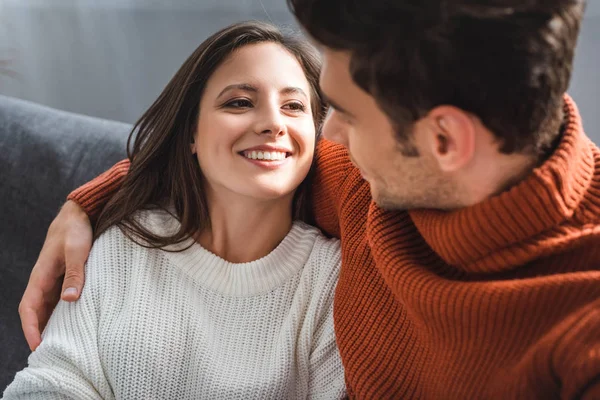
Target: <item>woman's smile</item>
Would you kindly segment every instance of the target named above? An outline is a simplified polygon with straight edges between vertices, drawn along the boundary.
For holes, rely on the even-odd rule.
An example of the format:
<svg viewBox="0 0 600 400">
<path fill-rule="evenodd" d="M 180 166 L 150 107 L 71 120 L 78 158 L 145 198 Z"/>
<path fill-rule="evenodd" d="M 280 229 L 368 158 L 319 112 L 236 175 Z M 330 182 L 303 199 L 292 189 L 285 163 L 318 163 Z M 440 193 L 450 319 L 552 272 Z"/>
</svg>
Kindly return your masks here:
<svg viewBox="0 0 600 400">
<path fill-rule="evenodd" d="M 262 168 L 269 169 L 277 169 L 288 164 L 289 158 L 292 157 L 293 153 L 290 149 L 280 146 L 266 145 L 261 145 L 246 149 L 238 153 L 241 156 L 247 161 Z"/>
</svg>

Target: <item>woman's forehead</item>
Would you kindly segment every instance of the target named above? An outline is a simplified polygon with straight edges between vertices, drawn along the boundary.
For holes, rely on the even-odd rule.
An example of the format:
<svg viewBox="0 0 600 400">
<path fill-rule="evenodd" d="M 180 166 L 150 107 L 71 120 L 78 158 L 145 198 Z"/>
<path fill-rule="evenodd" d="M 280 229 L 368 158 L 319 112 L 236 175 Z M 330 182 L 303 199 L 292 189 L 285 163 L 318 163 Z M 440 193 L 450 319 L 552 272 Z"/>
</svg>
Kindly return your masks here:
<svg viewBox="0 0 600 400">
<path fill-rule="evenodd" d="M 258 87 L 268 85 L 283 87 L 298 87 L 308 91 L 308 82 L 303 69 L 296 57 L 281 45 L 274 43 L 262 43 L 245 46 L 235 51 L 215 70 L 208 83 L 218 85 L 229 85 L 235 83 L 246 83 Z"/>
</svg>

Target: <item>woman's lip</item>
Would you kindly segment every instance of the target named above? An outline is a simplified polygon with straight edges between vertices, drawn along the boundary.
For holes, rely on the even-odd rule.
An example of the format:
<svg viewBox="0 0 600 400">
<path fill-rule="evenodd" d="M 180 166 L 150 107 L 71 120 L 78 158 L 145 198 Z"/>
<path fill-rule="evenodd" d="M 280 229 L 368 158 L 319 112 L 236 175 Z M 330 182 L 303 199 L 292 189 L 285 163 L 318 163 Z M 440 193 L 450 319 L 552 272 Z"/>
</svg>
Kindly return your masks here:
<svg viewBox="0 0 600 400">
<path fill-rule="evenodd" d="M 243 154 L 244 152 L 255 151 L 279 152 L 283 153 L 292 154 L 292 150 L 288 149 L 289 148 L 275 146 L 267 145 L 259 145 L 261 146 L 257 146 L 245 149 L 239 152 Z"/>
</svg>

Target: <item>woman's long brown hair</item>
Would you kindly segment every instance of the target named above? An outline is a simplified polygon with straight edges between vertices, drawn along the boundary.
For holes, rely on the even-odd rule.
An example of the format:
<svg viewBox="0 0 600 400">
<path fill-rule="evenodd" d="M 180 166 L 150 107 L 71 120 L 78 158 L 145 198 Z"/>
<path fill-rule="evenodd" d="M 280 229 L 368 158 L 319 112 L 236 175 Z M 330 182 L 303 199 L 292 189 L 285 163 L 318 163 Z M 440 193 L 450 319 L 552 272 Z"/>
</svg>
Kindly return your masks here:
<svg viewBox="0 0 600 400">
<path fill-rule="evenodd" d="M 321 64 L 318 52 L 299 35 L 284 33 L 274 26 L 263 22 L 251 21 L 232 25 L 217 32 L 204 41 L 184 63 L 171 80 L 157 99 L 135 124 L 129 136 L 127 146 L 128 157 L 131 162 L 129 171 L 120 189 L 111 199 L 99 217 L 95 231 L 96 238 L 113 225 L 117 225 L 129 238 L 146 247 L 159 248 L 182 242 L 210 225 L 207 202 L 203 189 L 203 176 L 196 158 L 190 152 L 199 113 L 199 105 L 207 82 L 218 66 L 236 50 L 247 45 L 268 42 L 279 44 L 296 57 L 303 69 L 311 88 L 312 113 L 314 118 L 317 135 L 326 107 L 319 90 L 318 81 Z M 152 208 L 168 209 L 181 223 L 179 230 L 170 236 L 158 236 L 133 216 L 138 211 Z M 312 223 L 312 211 L 309 203 L 312 168 L 311 172 L 296 190 L 292 207 L 293 218 Z"/>
</svg>

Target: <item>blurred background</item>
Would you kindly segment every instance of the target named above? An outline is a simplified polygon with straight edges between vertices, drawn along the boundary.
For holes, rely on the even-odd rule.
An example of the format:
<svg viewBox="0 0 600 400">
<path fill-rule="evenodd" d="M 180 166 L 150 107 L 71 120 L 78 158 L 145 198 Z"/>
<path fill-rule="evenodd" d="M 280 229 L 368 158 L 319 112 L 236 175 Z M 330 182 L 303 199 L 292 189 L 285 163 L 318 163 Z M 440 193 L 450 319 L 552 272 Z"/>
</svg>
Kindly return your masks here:
<svg viewBox="0 0 600 400">
<path fill-rule="evenodd" d="M 203 40 L 220 28 L 237 21 L 252 19 L 271 21 L 279 25 L 296 26 L 285 0 L 0 0 L 0 57 L 12 59 L 10 67 L 17 75 L 11 78 L 0 78 L 0 93 L 40 103 L 68 111 L 133 123 L 153 101 L 183 62 Z"/>
<path fill-rule="evenodd" d="M 16 73 L 14 77 L 0 76 L 0 93 L 36 102 L 72 112 L 133 123 L 152 102 L 185 59 L 208 35 L 230 23 L 242 20 L 257 19 L 271 21 L 281 25 L 297 26 L 284 0 L 0 0 L 0 58 L 10 58 L 9 68 Z M 600 0 L 589 0 L 576 55 L 573 80 L 569 91 L 579 105 L 587 132 L 596 142 L 600 144 L 600 113 L 597 106 L 600 90 Z"/>
<path fill-rule="evenodd" d="M 206 37 L 222 27 L 241 20 L 257 19 L 297 28 L 285 0 L 0 0 L 0 94 L 23 99 L 66 111 L 129 123 L 133 123 L 154 100 L 182 63 Z M 0 99 L 0 168 L 0 393 L 24 365 L 29 353 L 21 332 L 17 308 L 31 269 L 41 248 L 47 227 L 69 191 L 103 171 L 110 165 L 123 157 L 128 126 L 48 110 L 39 106 Z M 588 8 L 579 41 L 570 93 L 579 105 L 588 135 L 600 145 L 600 113 L 597 105 L 600 92 L 600 0 L 588 0 Z"/>
</svg>

